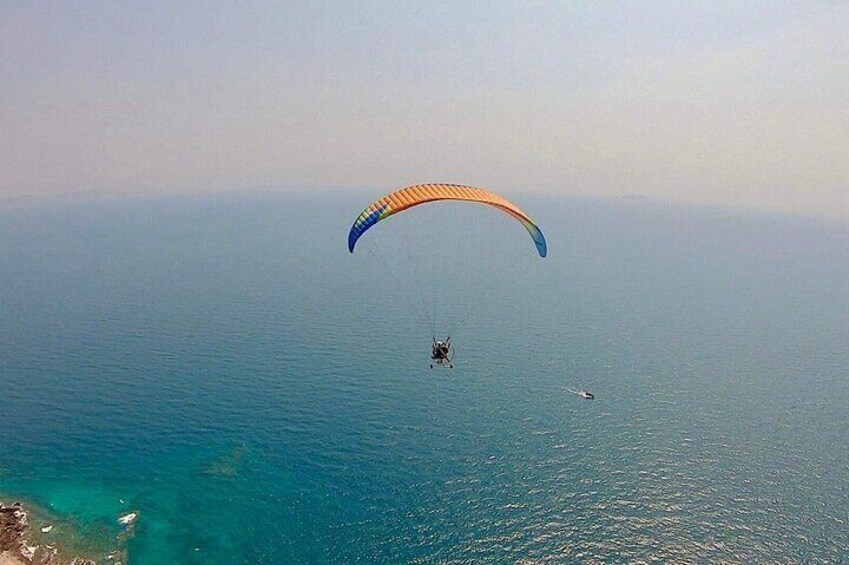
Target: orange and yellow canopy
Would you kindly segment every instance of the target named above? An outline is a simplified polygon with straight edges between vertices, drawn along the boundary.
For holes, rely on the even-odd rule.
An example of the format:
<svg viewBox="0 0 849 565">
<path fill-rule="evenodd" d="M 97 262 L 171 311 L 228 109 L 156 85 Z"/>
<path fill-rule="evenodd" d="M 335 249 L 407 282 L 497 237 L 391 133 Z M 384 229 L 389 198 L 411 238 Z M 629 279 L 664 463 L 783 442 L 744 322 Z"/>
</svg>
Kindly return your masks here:
<svg viewBox="0 0 849 565">
<path fill-rule="evenodd" d="M 370 228 L 385 218 L 421 204 L 443 200 L 450 200 L 474 202 L 492 206 L 512 216 L 524 226 L 531 236 L 541 257 L 545 257 L 547 253 L 547 244 L 539 227 L 519 208 L 507 200 L 493 193 L 476 187 L 452 184 L 422 184 L 407 187 L 382 197 L 365 208 L 355 221 L 350 230 L 348 238 L 348 250 L 353 253 L 357 240 Z"/>
</svg>

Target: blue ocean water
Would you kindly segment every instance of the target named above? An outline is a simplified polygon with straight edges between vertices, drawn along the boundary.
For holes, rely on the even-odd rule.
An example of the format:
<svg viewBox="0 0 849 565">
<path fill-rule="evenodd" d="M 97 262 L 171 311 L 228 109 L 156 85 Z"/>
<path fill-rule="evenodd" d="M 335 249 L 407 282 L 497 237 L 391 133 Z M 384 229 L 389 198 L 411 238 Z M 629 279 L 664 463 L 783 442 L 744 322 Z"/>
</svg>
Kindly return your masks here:
<svg viewBox="0 0 849 565">
<path fill-rule="evenodd" d="M 116 515 L 135 509 L 142 514 L 128 547 L 131 563 L 418 563 L 845 562 L 849 541 L 849 231 L 845 223 L 626 201 L 514 197 L 543 226 L 551 254 L 541 261 L 519 224 L 466 208 L 435 208 L 405 222 L 396 217 L 363 236 L 363 253 L 347 253 L 347 227 L 375 194 L 322 192 L 92 200 L 34 205 L 0 210 L 0 494 L 27 498 L 75 521 L 85 532 L 117 534 Z M 453 371 L 427 369 L 430 332 L 450 331 L 459 351 Z M 598 399 L 587 403 L 568 391 L 591 389 Z M 406 257 L 403 250 L 424 235 L 429 243 Z"/>
</svg>

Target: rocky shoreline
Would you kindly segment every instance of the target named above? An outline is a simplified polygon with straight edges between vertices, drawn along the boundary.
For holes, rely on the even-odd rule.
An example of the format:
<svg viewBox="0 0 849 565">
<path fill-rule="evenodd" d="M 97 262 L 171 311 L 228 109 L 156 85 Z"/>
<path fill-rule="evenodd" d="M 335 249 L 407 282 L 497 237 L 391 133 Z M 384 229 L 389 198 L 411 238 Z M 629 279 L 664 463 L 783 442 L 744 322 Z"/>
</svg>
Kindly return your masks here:
<svg viewBox="0 0 849 565">
<path fill-rule="evenodd" d="M 54 530 L 54 524 L 47 521 L 33 519 L 33 512 L 18 501 L 9 505 L 0 502 L 0 565 L 96 565 L 105 563 L 113 565 L 126 565 L 126 552 L 117 550 L 101 556 L 68 555 L 69 551 L 63 551 L 61 540 L 51 539 L 51 534 Z M 122 535 L 124 539 L 129 534 L 137 516 L 135 512 L 121 518 L 121 523 L 128 527 L 129 531 Z"/>
</svg>

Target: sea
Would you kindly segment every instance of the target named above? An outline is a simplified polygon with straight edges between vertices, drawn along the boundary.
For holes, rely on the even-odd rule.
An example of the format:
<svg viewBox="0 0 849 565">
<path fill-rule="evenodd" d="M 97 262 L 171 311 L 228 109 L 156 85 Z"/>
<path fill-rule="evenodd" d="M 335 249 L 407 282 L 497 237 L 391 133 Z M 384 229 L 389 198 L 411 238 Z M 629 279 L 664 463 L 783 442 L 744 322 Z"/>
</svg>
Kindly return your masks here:
<svg viewBox="0 0 849 565">
<path fill-rule="evenodd" d="M 641 198 L 602 199 L 506 194 L 536 220 L 548 240 L 548 257 L 541 259 L 519 222 L 479 204 L 436 204 L 407 211 L 374 226 L 349 254 L 347 237 L 352 221 L 380 191 L 298 190 L 171 196 L 77 198 L 6 206 L 0 214 L 0 500 L 25 500 L 64 520 L 95 544 L 125 532 L 115 519 L 132 510 L 140 515 L 126 546 L 131 565 L 172 564 L 849 563 L 849 223 L 841 220 L 658 202 Z M 428 366 L 431 341 L 451 335 L 454 368 Z M 574 394 L 584 389 L 596 395 L 591 401 Z"/>
</svg>

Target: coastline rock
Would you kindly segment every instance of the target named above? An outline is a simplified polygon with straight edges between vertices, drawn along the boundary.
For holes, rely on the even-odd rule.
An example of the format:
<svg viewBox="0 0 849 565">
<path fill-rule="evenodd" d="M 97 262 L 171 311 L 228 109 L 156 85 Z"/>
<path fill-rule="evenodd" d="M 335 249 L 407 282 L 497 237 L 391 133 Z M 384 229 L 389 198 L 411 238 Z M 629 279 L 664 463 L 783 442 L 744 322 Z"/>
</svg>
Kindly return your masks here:
<svg viewBox="0 0 849 565">
<path fill-rule="evenodd" d="M 58 548 L 54 545 L 43 546 L 33 542 L 30 535 L 32 531 L 30 527 L 27 513 L 19 501 L 8 507 L 0 501 L 0 561 L 5 564 L 18 565 L 96 565 L 96 562 L 90 559 L 77 556 L 70 560 L 58 558 Z M 45 534 L 53 529 L 52 524 L 39 529 Z"/>
<path fill-rule="evenodd" d="M 27 560 L 31 562 L 35 555 L 35 553 L 39 546 L 28 546 L 26 542 L 23 541 L 19 550 L 21 555 Z"/>
</svg>

